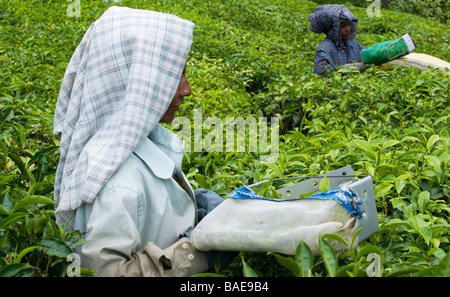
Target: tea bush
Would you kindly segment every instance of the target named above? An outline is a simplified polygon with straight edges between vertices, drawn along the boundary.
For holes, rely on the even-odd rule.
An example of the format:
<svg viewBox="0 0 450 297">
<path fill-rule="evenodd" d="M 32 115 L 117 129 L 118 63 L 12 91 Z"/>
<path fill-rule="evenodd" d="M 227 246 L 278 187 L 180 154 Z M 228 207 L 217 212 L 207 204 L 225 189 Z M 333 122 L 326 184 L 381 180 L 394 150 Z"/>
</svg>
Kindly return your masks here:
<svg viewBox="0 0 450 297">
<path fill-rule="evenodd" d="M 324 173 L 351 164 L 355 172 L 373 175 L 380 231 L 348 253 L 335 253 L 326 240 L 338 240 L 353 245 L 331 234 L 320 237 L 321 255 L 313 256 L 305 244 L 300 244 L 294 257 L 276 254 L 243 253 L 220 275 L 305 276 L 449 276 L 449 144 L 449 74 L 433 70 L 419 72 L 414 68 L 372 67 L 362 74 L 349 71 L 344 75 L 338 73 L 326 78 L 313 74 L 314 51 L 324 36 L 311 33 L 307 16 L 319 4 L 305 0 L 137 1 L 106 2 L 80 0 L 79 17 L 71 17 L 68 8 L 74 1 L 0 1 L 1 26 L 0 72 L 0 276 L 65 276 L 71 262 L 67 260 L 75 247 L 85 244 L 78 231 L 67 233 L 54 222 L 53 183 L 59 155 L 59 141 L 52 136 L 53 113 L 64 71 L 72 54 L 88 26 L 113 4 L 173 13 L 196 23 L 194 41 L 188 61 L 188 74 L 193 92 L 178 114 L 193 120 L 196 110 L 201 110 L 203 119 L 214 116 L 224 121 L 226 117 L 276 117 L 280 123 L 279 155 L 276 163 L 263 162 L 260 157 L 267 152 L 229 151 L 219 145 L 216 150 L 185 153 L 183 168 L 193 186 L 212 189 L 224 197 L 238 186 L 272 178 Z M 441 22 L 393 10 L 382 10 L 382 18 L 367 16 L 365 7 L 348 6 L 359 19 L 358 41 L 367 46 L 409 33 L 418 45 L 417 50 L 450 61 L 449 29 Z M 94 273 L 83 269 L 82 274 Z M 203 135 L 211 131 L 203 129 Z"/>
</svg>

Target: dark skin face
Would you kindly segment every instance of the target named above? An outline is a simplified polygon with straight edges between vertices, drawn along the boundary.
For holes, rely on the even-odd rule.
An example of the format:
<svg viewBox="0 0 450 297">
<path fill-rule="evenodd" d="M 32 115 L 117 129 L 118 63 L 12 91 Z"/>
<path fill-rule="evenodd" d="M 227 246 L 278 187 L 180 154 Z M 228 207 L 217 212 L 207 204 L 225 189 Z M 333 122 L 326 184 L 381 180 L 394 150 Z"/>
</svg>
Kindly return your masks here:
<svg viewBox="0 0 450 297">
<path fill-rule="evenodd" d="M 351 23 L 349 22 L 343 22 L 342 21 L 340 30 L 342 41 L 345 41 L 349 39 L 350 38 L 351 30 Z"/>
<path fill-rule="evenodd" d="M 160 122 L 163 123 L 168 123 L 172 122 L 175 117 L 175 112 L 179 110 L 179 106 L 184 103 L 184 97 L 191 95 L 192 93 L 189 83 L 186 76 L 186 66 L 185 64 L 183 71 L 177 90 L 172 100 L 172 101 L 163 117 L 161 118 Z"/>
</svg>

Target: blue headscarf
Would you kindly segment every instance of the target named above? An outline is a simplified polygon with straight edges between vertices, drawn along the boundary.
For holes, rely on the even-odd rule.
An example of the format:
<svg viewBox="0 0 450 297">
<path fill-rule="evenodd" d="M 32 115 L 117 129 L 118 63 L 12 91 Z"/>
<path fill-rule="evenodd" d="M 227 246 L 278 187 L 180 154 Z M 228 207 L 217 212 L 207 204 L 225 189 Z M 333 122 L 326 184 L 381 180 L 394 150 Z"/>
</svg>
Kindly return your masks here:
<svg viewBox="0 0 450 297">
<path fill-rule="evenodd" d="M 338 48 L 343 46 L 341 37 L 340 28 L 342 22 L 351 22 L 351 28 L 350 39 L 355 39 L 356 37 L 358 20 L 344 5 L 332 4 L 327 4 L 315 8 L 314 13 L 309 15 L 310 22 L 310 30 L 315 33 L 324 33 Z"/>
</svg>

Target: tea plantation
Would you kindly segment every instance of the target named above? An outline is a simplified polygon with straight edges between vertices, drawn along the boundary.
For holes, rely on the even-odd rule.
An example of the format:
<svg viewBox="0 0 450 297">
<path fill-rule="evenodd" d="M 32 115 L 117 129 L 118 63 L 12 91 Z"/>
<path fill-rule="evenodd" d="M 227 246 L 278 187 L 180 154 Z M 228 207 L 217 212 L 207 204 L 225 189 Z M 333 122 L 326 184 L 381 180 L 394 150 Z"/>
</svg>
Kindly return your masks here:
<svg viewBox="0 0 450 297">
<path fill-rule="evenodd" d="M 436 70 L 419 71 L 414 68 L 384 66 L 371 68 L 361 74 L 350 69 L 324 78 L 313 73 L 314 50 L 325 36 L 310 32 L 308 16 L 319 3 L 302 0 L 243 0 L 91 1 L 84 0 L 38 1 L 0 0 L 0 276 L 66 276 L 71 261 L 67 259 L 76 246 L 85 244 L 78 231 L 68 233 L 54 221 L 53 183 L 59 156 L 59 141 L 52 135 L 54 109 L 63 75 L 71 56 L 87 28 L 110 6 L 117 5 L 172 13 L 195 23 L 194 40 L 188 60 L 187 73 L 193 92 L 177 115 L 192 119 L 200 109 L 203 118 L 216 117 L 224 121 L 230 116 L 277 118 L 279 122 L 279 153 L 274 163 L 260 158 L 268 151 L 227 150 L 219 144 L 214 150 L 186 151 L 183 168 L 193 187 L 212 189 L 225 198 L 236 187 L 272 178 L 322 174 L 350 164 L 357 174 L 371 174 L 373 179 L 380 231 L 344 254 L 330 249 L 325 240 L 343 240 L 330 234 L 321 236 L 321 255 L 310 255 L 307 246 L 299 245 L 296 256 L 268 253 L 240 253 L 233 263 L 216 274 L 229 276 L 450 276 L 450 206 L 449 171 L 450 167 L 449 98 L 449 73 Z M 368 15 L 365 5 L 349 0 L 347 6 L 359 19 L 357 39 L 367 47 L 382 41 L 396 39 L 408 32 L 418 46 L 415 51 L 450 61 L 450 33 L 445 10 L 436 10 L 437 19 L 396 10 L 381 9 L 379 17 Z M 82 269 L 81 274 L 92 274 L 89 270 Z M 203 136 L 211 131 L 204 129 Z"/>
</svg>

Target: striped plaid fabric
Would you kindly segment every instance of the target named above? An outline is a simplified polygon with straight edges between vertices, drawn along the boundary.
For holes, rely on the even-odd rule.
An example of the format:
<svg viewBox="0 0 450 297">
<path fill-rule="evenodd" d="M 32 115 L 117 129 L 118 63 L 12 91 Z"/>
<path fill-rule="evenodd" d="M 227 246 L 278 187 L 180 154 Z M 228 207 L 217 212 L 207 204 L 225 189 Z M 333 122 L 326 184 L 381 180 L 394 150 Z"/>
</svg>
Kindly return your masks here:
<svg viewBox="0 0 450 297">
<path fill-rule="evenodd" d="M 60 138 L 60 159 L 55 178 L 54 200 L 57 204 L 56 214 L 58 224 L 67 224 L 67 229 L 71 229 L 74 212 L 81 204 L 92 202 L 111 176 L 133 151 L 142 140 L 147 137 L 166 111 L 176 91 L 192 41 L 193 23 L 168 14 L 122 7 L 111 7 L 95 22 L 89 28 L 72 56 L 63 79 L 55 111 L 54 122 L 54 134 Z"/>
<path fill-rule="evenodd" d="M 364 48 L 359 42 L 353 39 L 347 40 L 347 45 L 339 49 L 330 39 L 326 38 L 318 47 L 315 54 L 314 67 L 314 72 L 318 74 L 323 74 L 330 73 L 334 70 L 339 66 L 349 63 L 357 62 L 361 62 L 361 52 Z"/>
</svg>

